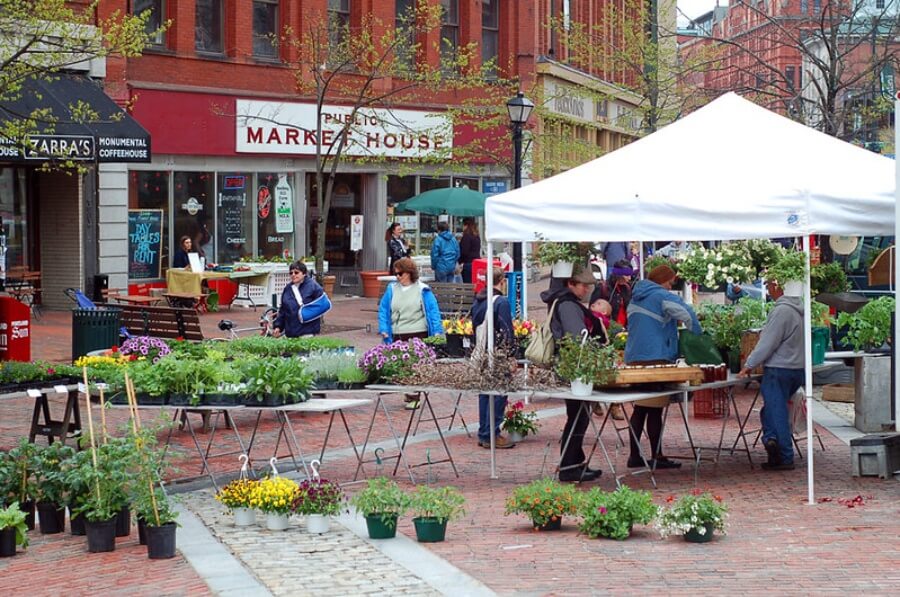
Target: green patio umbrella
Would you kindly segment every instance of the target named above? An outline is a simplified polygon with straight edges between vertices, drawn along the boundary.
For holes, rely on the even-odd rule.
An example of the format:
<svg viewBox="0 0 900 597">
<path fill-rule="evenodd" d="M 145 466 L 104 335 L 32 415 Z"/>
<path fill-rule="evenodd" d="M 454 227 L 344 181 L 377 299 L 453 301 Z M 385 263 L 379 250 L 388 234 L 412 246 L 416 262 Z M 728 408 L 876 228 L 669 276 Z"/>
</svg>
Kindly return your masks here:
<svg viewBox="0 0 900 597">
<path fill-rule="evenodd" d="M 427 191 L 396 205 L 401 210 L 418 212 L 435 215 L 447 214 L 455 216 L 483 216 L 486 195 L 480 192 L 471 190 L 465 187 L 450 187 Z"/>
</svg>

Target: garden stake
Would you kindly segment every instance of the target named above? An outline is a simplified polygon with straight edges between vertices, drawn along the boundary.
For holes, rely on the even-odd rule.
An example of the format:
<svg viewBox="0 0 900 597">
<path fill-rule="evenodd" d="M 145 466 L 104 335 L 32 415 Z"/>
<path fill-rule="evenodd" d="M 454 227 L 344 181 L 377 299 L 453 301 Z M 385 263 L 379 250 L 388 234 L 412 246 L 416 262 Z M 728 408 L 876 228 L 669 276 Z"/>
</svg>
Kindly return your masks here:
<svg viewBox="0 0 900 597">
<path fill-rule="evenodd" d="M 551 443 L 552 442 L 548 441 L 545 447 L 542 462 L 540 469 L 540 473 L 542 477 L 547 463 L 547 459 L 549 455 L 551 447 Z"/>
<path fill-rule="evenodd" d="M 96 472 L 98 468 L 98 464 L 92 419 L 91 406 L 89 393 L 85 392 L 87 417 L 92 458 L 94 469 Z M 83 374 L 84 386 L 87 391 L 88 384 L 87 367 L 83 365 Z M 99 479 L 95 479 L 96 492 L 98 501 L 99 501 L 101 496 L 100 492 Z"/>
<path fill-rule="evenodd" d="M 106 418 L 105 414 L 106 406 L 104 396 L 104 390 L 107 384 L 97 384 L 99 391 L 100 402 L 101 408 L 101 432 L 103 444 L 107 446 L 107 435 Z"/>
<path fill-rule="evenodd" d="M 132 426 L 135 444 L 141 457 L 141 467 L 144 471 L 146 475 L 150 493 L 151 502 L 154 513 L 154 518 L 157 528 L 160 524 L 159 511 L 155 496 L 155 490 L 152 472 L 149 469 L 146 462 L 146 455 L 143 449 L 143 440 L 139 433 L 141 425 L 134 387 L 126 372 L 125 375 L 126 389 L 126 393 L 132 415 Z"/>
</svg>

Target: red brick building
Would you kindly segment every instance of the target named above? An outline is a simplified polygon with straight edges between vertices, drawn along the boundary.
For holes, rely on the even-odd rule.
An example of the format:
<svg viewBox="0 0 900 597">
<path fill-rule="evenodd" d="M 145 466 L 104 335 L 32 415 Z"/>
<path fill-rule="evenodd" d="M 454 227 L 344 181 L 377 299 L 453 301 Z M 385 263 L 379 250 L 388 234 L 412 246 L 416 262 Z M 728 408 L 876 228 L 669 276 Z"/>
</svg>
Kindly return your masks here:
<svg viewBox="0 0 900 597">
<path fill-rule="evenodd" d="M 226 263 L 245 256 L 312 255 L 310 225 L 318 216 L 310 200 L 315 167 L 313 151 L 279 136 L 265 138 L 269 145 L 262 150 L 258 130 L 249 130 L 239 114 L 244 107 L 289 113 L 295 118 L 310 118 L 312 98 L 296 94 L 296 72 L 285 66 L 294 51 L 289 45 L 274 46 L 269 39 L 287 27 L 302 33 L 327 15 L 354 28 L 373 15 L 380 23 L 393 24 L 415 3 L 411 0 L 103 0 L 102 14 L 117 10 L 152 11 L 151 26 L 170 21 L 170 26 L 140 58 L 108 62 L 106 90 L 122 102 L 134 102 L 133 115 L 152 134 L 153 163 L 133 165 L 127 170 L 127 205 L 112 206 L 121 223 L 123 207 L 131 213 L 155 210 L 162 222 L 163 269 L 182 234 L 192 236 L 212 261 Z M 519 87 L 537 103 L 551 103 L 544 89 L 552 87 L 557 96 L 582 86 L 601 86 L 610 99 L 604 106 L 583 98 L 548 106 L 546 113 L 569 124 L 564 133 L 578 136 L 608 152 L 634 137 L 634 132 L 623 120 L 609 117 L 619 107 L 621 116 L 641 99 L 618 85 L 628 84 L 626 73 L 588 64 L 589 73 L 565 65 L 565 40 L 545 25 L 550 17 L 597 21 L 605 3 L 591 0 L 425 0 L 444 9 L 440 30 L 421 37 L 416 68 L 439 69 L 439 44 L 478 44 L 484 57 L 496 59 L 500 77 L 519 81 Z M 387 222 L 398 219 L 422 244 L 433 229 L 433 217 L 394 211 L 395 204 L 425 190 L 461 184 L 490 193 L 509 189 L 509 133 L 505 128 L 488 133 L 498 150 L 492 159 L 458 166 L 452 172 L 423 165 L 408 173 L 400 147 L 364 164 L 342 164 L 338 170 L 333 204 L 326 231 L 326 257 L 332 268 L 382 269 L 385 264 L 384 232 Z M 103 269 L 114 287 L 155 278 L 154 272 L 139 272 L 128 260 L 126 226 L 110 231 Z M 413 118 L 436 114 L 463 101 L 461 95 L 449 93 L 433 97 L 419 96 L 395 105 Z M 363 249 L 356 255 L 350 251 L 350 215 L 364 215 Z M 287 201 L 287 216 L 275 221 L 272 200 L 277 195 Z M 455 130 L 454 142 L 464 142 L 465 131 Z M 389 79 L 382 83 L 386 88 L 403 82 Z M 533 116 L 531 127 L 544 126 Z"/>
</svg>

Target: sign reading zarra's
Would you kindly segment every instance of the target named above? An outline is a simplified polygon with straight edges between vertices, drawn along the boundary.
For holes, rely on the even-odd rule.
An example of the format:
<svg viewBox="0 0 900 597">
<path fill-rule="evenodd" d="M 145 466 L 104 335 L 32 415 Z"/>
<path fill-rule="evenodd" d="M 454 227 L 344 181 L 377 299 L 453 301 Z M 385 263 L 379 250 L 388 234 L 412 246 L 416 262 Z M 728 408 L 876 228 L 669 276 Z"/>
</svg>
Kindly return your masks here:
<svg viewBox="0 0 900 597">
<path fill-rule="evenodd" d="M 344 154 L 349 156 L 422 157 L 451 150 L 452 146 L 452 126 L 446 115 L 441 113 L 407 110 L 392 110 L 374 109 L 358 110 L 354 116 L 352 107 L 324 105 L 322 109 L 322 123 L 321 144 L 323 150 L 338 143 L 345 124 L 352 118 L 352 122 L 347 130 L 347 139 Z M 271 102 L 247 100 L 236 100 L 236 151 L 242 153 L 261 153 L 314 155 L 319 141 L 316 134 L 316 108 L 313 104 Z"/>
</svg>

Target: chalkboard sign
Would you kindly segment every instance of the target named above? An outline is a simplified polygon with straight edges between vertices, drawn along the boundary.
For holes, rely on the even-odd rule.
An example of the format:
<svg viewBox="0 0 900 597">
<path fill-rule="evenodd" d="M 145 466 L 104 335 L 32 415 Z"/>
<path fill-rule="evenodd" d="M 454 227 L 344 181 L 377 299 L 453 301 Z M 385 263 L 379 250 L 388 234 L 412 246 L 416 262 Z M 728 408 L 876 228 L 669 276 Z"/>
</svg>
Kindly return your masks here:
<svg viewBox="0 0 900 597">
<path fill-rule="evenodd" d="M 128 223 L 129 269 L 129 279 L 155 279 L 161 277 L 161 259 L 163 210 L 129 210 Z"/>
</svg>

